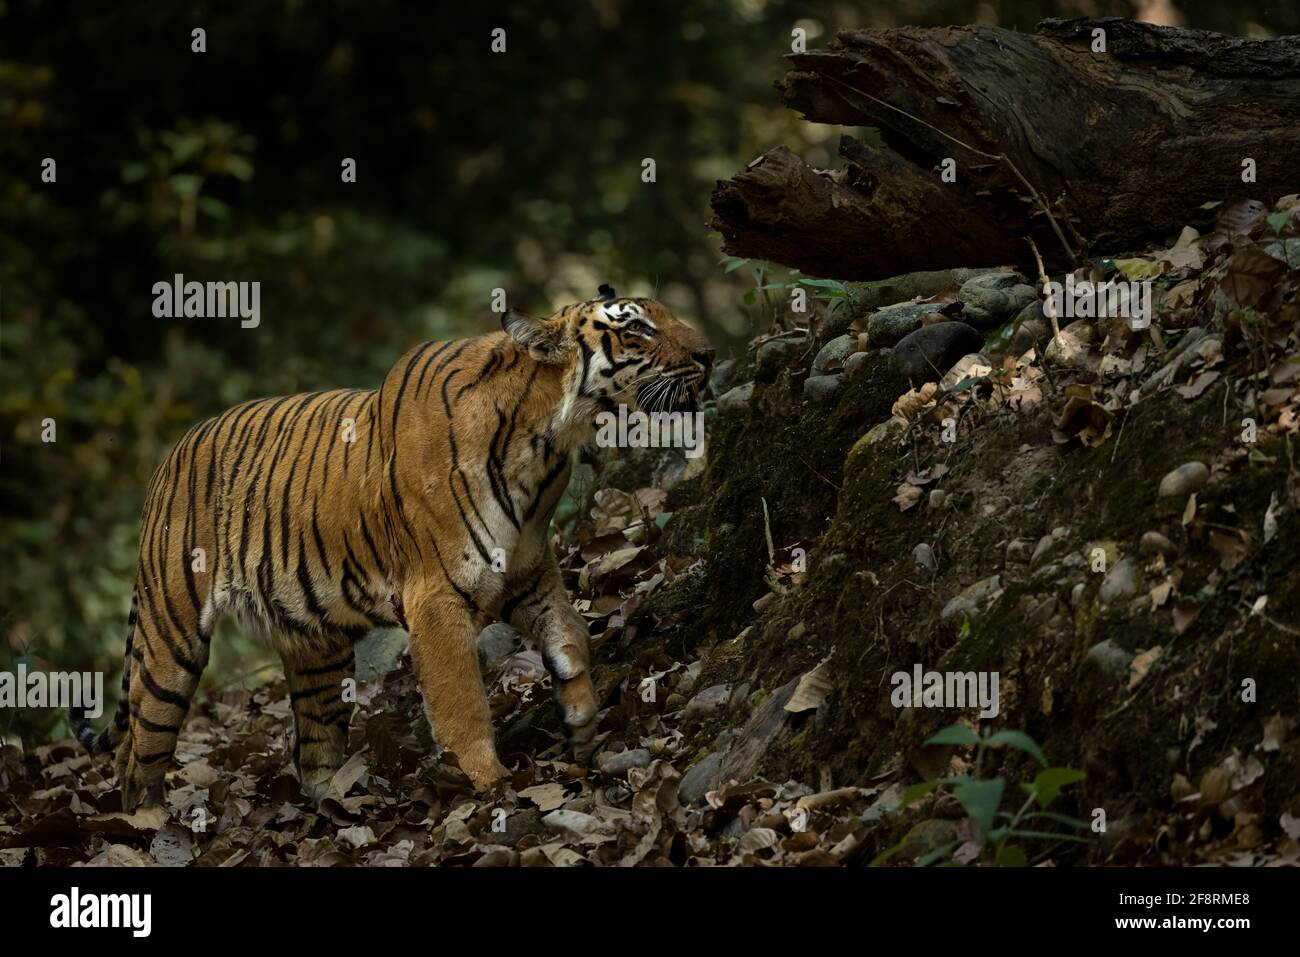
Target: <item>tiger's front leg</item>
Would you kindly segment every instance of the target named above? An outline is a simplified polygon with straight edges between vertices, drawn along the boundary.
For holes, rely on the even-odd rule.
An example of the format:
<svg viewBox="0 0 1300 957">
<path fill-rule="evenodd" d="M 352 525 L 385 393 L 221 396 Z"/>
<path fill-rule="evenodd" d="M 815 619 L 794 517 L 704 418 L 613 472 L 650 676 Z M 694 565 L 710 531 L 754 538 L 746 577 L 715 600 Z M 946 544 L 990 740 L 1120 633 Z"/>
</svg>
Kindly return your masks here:
<svg viewBox="0 0 1300 957">
<path fill-rule="evenodd" d="M 403 602 L 409 630 L 412 662 L 434 733 L 443 747 L 455 753 L 461 767 L 478 790 L 486 790 L 508 775 L 498 758 L 494 743 L 490 711 L 473 643 L 478 632 L 473 615 L 463 598 L 448 586 L 420 582 L 404 589 Z"/>
<path fill-rule="evenodd" d="M 543 567 L 516 584 L 508 605 L 510 622 L 515 628 L 532 636 L 541 651 L 545 665 L 553 675 L 556 701 L 576 754 L 580 754 L 596 733 L 597 703 L 590 676 L 589 632 L 586 623 L 573 607 L 561 580 L 559 569 L 552 559 L 546 559 Z"/>
</svg>

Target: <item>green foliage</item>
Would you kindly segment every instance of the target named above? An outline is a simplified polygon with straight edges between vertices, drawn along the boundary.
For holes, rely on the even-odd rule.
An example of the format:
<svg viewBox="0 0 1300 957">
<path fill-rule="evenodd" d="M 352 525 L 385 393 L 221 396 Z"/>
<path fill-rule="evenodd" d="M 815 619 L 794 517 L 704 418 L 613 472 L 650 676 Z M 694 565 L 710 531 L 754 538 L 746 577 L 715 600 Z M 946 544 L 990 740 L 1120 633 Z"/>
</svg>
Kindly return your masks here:
<svg viewBox="0 0 1300 957">
<path fill-rule="evenodd" d="M 753 324 L 757 333 L 758 326 L 767 327 L 778 324 L 780 314 L 795 288 L 805 288 L 813 299 L 822 301 L 849 300 L 848 286 L 837 280 L 806 277 L 798 269 L 790 269 L 762 261 L 727 255 L 718 262 L 724 266 L 724 273 L 729 275 L 744 267 L 748 267 L 753 279 L 753 286 L 743 294 L 742 301 L 748 306 L 760 305 L 760 322 Z M 773 272 L 785 273 L 785 281 L 774 281 L 770 277 Z"/>
<path fill-rule="evenodd" d="M 952 795 L 974 826 L 974 846 L 978 856 L 998 866 L 1029 866 L 1029 857 L 1023 845 L 1031 841 L 1051 847 L 1063 842 L 1084 842 L 1088 839 L 1067 831 L 1046 829 L 1051 825 L 1086 832 L 1087 823 L 1047 809 L 1057 801 L 1065 787 L 1086 779 L 1082 771 L 1060 767 L 1047 767 L 1048 762 L 1039 745 L 1027 734 L 1016 729 L 980 734 L 964 724 L 953 724 L 933 734 L 924 744 L 975 747 L 973 774 L 931 780 L 911 785 L 901 797 L 900 811 L 941 789 Z M 1006 748 L 1022 751 L 1044 767 L 1031 782 L 1020 782 L 1020 788 L 1028 797 L 1015 811 L 1003 810 L 1008 781 L 1001 776 L 979 777 L 988 752 Z M 948 841 L 916 857 L 915 865 L 924 867 L 955 854 L 963 841 Z M 884 865 L 907 847 L 907 839 L 879 853 L 871 862 L 872 866 Z"/>
</svg>

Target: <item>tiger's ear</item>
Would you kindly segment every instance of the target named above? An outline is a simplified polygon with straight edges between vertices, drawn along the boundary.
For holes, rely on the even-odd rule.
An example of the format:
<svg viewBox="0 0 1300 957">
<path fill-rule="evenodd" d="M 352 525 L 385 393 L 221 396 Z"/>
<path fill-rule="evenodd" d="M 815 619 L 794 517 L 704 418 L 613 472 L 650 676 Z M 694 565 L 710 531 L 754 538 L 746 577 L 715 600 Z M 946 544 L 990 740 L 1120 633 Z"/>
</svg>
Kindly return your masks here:
<svg viewBox="0 0 1300 957">
<path fill-rule="evenodd" d="M 534 360 L 547 363 L 562 363 L 566 359 L 570 348 L 564 324 L 533 316 L 511 309 L 502 316 L 502 327 L 515 342 L 526 349 Z"/>
</svg>

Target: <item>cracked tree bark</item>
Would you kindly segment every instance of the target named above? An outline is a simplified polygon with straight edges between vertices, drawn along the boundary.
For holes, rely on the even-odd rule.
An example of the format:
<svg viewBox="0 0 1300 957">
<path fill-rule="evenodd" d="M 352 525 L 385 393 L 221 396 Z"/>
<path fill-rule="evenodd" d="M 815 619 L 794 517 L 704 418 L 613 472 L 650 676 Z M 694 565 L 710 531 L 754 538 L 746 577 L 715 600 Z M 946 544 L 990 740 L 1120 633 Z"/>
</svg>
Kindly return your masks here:
<svg viewBox="0 0 1300 957">
<path fill-rule="evenodd" d="M 726 253 L 785 264 L 817 276 L 861 281 L 924 269 L 1033 263 L 1026 236 L 1033 238 L 1051 266 L 1059 267 L 1093 249 L 1114 252 L 1172 238 L 1184 224 L 1205 218 L 1204 203 L 1244 196 L 1268 200 L 1300 189 L 1300 37 L 1249 40 L 1112 18 L 1043 21 L 1032 36 L 990 26 L 843 31 L 825 50 L 789 56 L 794 68 L 776 85 L 784 102 L 813 122 L 877 128 L 886 148 L 873 148 L 846 134 L 838 147 L 845 166 L 834 172 L 814 170 L 783 146 L 772 150 L 714 189 L 712 226 L 722 232 Z M 946 157 L 956 161 L 956 183 L 944 183 L 939 172 Z M 1254 160 L 1256 183 L 1243 183 L 1243 161 Z M 1104 30 L 1105 52 L 1093 52 L 1094 30 Z"/>
</svg>

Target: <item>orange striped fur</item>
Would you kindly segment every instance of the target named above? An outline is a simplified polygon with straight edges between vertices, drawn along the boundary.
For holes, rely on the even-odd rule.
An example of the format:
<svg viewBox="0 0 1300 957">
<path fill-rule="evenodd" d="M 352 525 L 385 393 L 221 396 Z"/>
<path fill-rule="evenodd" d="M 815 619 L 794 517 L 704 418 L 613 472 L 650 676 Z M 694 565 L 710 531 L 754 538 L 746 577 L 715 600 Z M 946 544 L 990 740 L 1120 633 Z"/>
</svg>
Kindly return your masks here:
<svg viewBox="0 0 1300 957">
<path fill-rule="evenodd" d="M 508 312 L 503 331 L 460 341 L 426 342 L 401 357 L 377 390 L 337 390 L 246 402 L 189 429 L 151 480 L 144 507 L 138 568 L 126 642 L 122 701 L 112 724 L 96 737 L 83 716 L 73 716 L 79 738 L 93 751 L 116 749 L 118 779 L 128 811 L 146 800 L 157 801 L 219 617 L 230 612 L 272 642 L 282 657 L 295 718 L 294 759 L 305 794 L 318 801 L 343 758 L 352 707 L 342 693 L 353 668 L 353 643 L 373 627 L 407 627 L 414 667 L 435 734 L 479 788 L 488 788 L 506 773 L 495 752 L 490 716 L 473 646 L 480 625 L 491 618 L 506 620 L 535 639 L 553 676 L 559 708 L 574 744 L 587 743 L 595 732 L 596 704 L 588 672 L 588 632 L 565 592 L 548 544 L 547 527 L 568 480 L 571 455 L 592 436 L 595 414 L 624 401 L 631 408 L 696 394 L 713 355 L 705 340 L 652 299 L 617 299 L 603 286 L 602 297 L 563 308 L 547 320 Z"/>
</svg>

